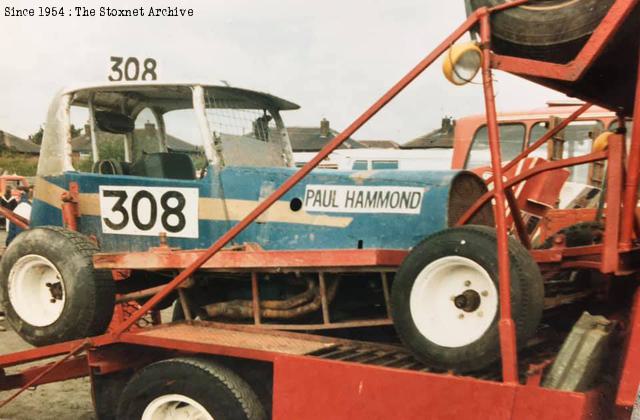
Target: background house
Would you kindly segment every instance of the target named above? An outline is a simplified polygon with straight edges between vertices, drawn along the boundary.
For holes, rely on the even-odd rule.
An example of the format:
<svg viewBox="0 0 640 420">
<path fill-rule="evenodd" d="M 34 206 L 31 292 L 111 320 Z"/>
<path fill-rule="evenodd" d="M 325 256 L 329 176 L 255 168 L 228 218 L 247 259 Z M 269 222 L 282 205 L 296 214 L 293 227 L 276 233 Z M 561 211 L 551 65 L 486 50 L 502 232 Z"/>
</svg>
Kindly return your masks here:
<svg viewBox="0 0 640 420">
<path fill-rule="evenodd" d="M 134 152 L 134 156 L 138 155 L 143 151 L 147 153 L 159 152 L 158 139 L 158 131 L 154 124 L 147 122 L 144 128 L 135 128 L 133 135 L 134 139 L 133 144 Z M 91 150 L 90 127 L 86 125 L 81 134 L 71 139 L 72 151 L 74 162 L 91 157 Z M 98 131 L 98 143 L 100 147 L 101 156 L 106 151 L 108 155 L 118 154 L 121 149 L 122 156 L 113 156 L 123 160 L 123 135 L 114 134 Z M 202 153 L 202 148 L 194 145 L 169 134 L 167 134 L 167 147 L 170 152 L 174 152 L 185 153 L 195 157 Z"/>
<path fill-rule="evenodd" d="M 340 133 L 330 128 L 330 122 L 324 118 L 320 121 L 320 125 L 315 127 L 287 127 L 288 134 L 292 145 L 293 152 L 317 152 L 319 150 Z M 357 141 L 349 138 L 339 147 L 342 149 L 353 149 L 366 147 Z"/>
<path fill-rule="evenodd" d="M 413 139 L 408 142 L 401 145 L 401 149 L 415 149 L 438 148 L 453 148 L 454 139 L 455 121 L 450 117 L 442 118 L 441 127 L 426 134 Z"/>
<path fill-rule="evenodd" d="M 0 130 L 0 149 L 11 152 L 28 155 L 38 155 L 40 150 L 40 146 L 27 140 L 18 137 L 9 133 Z"/>
<path fill-rule="evenodd" d="M 0 174 L 16 174 L 24 176 L 33 176 L 36 172 L 40 146 L 28 140 L 26 140 L 4 131 L 0 131 Z"/>
<path fill-rule="evenodd" d="M 401 146 L 394 141 L 390 140 L 358 140 L 359 143 L 369 148 L 392 149 L 399 149 Z"/>
</svg>

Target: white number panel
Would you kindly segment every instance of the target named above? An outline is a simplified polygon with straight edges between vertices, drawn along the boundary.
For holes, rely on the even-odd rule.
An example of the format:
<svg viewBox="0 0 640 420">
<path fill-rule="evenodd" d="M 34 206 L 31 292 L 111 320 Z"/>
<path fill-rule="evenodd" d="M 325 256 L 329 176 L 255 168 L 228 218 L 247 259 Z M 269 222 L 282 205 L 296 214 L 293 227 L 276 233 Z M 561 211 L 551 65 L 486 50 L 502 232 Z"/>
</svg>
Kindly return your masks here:
<svg viewBox="0 0 640 420">
<path fill-rule="evenodd" d="M 108 234 L 116 234 L 158 236 L 161 232 L 165 232 L 170 237 L 198 238 L 198 188 L 138 187 L 126 186 L 100 186 L 100 207 L 102 231 Z"/>
</svg>

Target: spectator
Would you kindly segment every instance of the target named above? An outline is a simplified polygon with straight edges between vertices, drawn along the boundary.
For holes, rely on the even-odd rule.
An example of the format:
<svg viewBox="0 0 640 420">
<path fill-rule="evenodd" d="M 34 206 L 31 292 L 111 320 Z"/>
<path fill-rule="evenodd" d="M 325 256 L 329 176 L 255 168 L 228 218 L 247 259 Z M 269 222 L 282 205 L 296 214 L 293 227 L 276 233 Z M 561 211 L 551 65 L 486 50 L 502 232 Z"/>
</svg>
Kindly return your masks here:
<svg viewBox="0 0 640 420">
<path fill-rule="evenodd" d="M 12 191 L 12 195 L 15 199 L 16 204 L 13 210 L 15 214 L 29 220 L 31 212 L 31 204 L 26 193 L 24 193 L 19 189 L 15 189 Z M 7 247 L 13 240 L 22 230 L 21 228 L 14 224 L 9 222 L 7 227 L 8 232 L 6 242 Z"/>
<path fill-rule="evenodd" d="M 4 195 L 0 196 L 0 206 L 12 210 L 17 206 L 17 200 L 12 195 L 12 190 L 11 186 L 7 186 L 5 190 Z M 0 228 L 6 230 L 8 229 L 8 220 L 4 217 L 0 216 Z"/>
<path fill-rule="evenodd" d="M 7 202 L 5 207 L 10 210 L 13 211 L 17 205 L 22 195 L 21 191 L 16 188 L 13 188 L 9 187 L 9 197 L 7 198 Z M 8 229 L 9 220 L 6 221 L 7 229 Z"/>
</svg>

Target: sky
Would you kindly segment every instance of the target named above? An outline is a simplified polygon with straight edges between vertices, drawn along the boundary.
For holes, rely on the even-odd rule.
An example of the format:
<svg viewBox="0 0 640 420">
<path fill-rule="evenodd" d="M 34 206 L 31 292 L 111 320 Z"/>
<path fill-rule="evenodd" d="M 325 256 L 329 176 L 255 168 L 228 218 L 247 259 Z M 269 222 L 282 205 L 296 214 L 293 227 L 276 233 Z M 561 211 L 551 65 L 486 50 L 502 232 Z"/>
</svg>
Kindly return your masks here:
<svg viewBox="0 0 640 420">
<path fill-rule="evenodd" d="M 327 0 L 320 2 L 297 0 L 198 0 L 150 1 L 112 0 L 73 2 L 59 0 L 51 4 L 65 7 L 65 16 L 47 17 L 5 17 L 5 7 L 38 8 L 35 0 L 0 0 L 0 50 L 2 57 L 0 74 L 0 129 L 24 137 L 35 132 L 44 121 L 49 101 L 59 89 L 85 83 L 106 83 L 111 67 L 110 56 L 153 58 L 158 61 L 159 81 L 193 81 L 218 84 L 223 80 L 234 86 L 266 91 L 299 104 L 301 109 L 283 114 L 287 126 L 317 126 L 322 118 L 328 119 L 335 130 L 343 130 L 465 19 L 464 1 L 406 0 Z M 443 115 L 458 117 L 483 112 L 482 85 L 472 84 L 461 87 L 452 86 L 442 76 L 441 63 L 437 62 L 352 137 L 359 139 L 388 139 L 403 143 L 438 127 Z M 521 110 L 542 106 L 547 100 L 563 98 L 560 94 L 507 74 L 495 72 L 498 111 Z M 78 4 L 98 9 L 103 6 L 121 8 L 175 6 L 194 9 L 194 17 L 78 17 L 67 12 Z"/>
</svg>

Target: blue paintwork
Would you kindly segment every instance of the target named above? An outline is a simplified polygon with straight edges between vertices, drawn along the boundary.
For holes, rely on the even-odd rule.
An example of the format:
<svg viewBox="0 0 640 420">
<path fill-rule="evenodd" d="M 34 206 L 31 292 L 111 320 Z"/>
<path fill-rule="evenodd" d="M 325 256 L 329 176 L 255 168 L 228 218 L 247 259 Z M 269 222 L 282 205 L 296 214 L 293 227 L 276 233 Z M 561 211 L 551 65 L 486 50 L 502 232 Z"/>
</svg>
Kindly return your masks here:
<svg viewBox="0 0 640 420">
<path fill-rule="evenodd" d="M 364 179 L 357 182 L 352 178 L 353 172 L 318 169 L 314 171 L 281 199 L 288 203 L 295 197 L 303 199 L 306 184 L 339 185 L 390 186 L 408 186 L 426 188 L 420 214 L 324 213 L 329 216 L 353 217 L 353 221 L 346 227 L 342 228 L 278 222 L 254 223 L 235 239 L 235 243 L 251 242 L 260 244 L 263 248 L 275 250 L 290 249 L 355 249 L 361 240 L 363 248 L 405 249 L 414 246 L 427 235 L 447 227 L 447 210 L 450 183 L 458 171 L 407 171 L 387 170 L 373 171 Z M 47 181 L 67 190 L 70 181 L 78 182 L 81 193 L 98 193 L 99 185 L 109 185 L 163 187 L 198 187 L 200 197 L 220 198 L 220 181 L 227 199 L 257 200 L 265 197 L 295 172 L 295 168 L 224 167 L 219 173 L 211 166 L 205 179 L 189 181 L 129 176 L 101 175 L 87 173 L 69 172 L 57 177 L 45 177 Z M 102 234 L 100 219 L 95 216 L 80 216 L 79 230 L 88 235 L 96 235 L 103 251 L 144 251 L 159 244 L 158 237 Z M 231 227 L 234 222 L 199 220 L 199 239 L 169 238 L 169 245 L 183 249 L 206 248 Z M 60 210 L 42 201 L 35 199 L 33 205 L 30 226 L 61 225 L 62 221 Z"/>
</svg>

